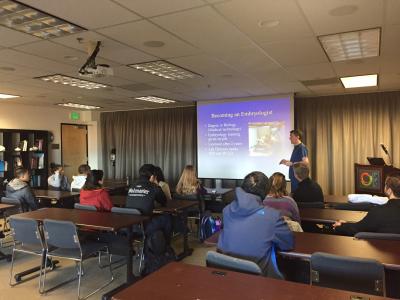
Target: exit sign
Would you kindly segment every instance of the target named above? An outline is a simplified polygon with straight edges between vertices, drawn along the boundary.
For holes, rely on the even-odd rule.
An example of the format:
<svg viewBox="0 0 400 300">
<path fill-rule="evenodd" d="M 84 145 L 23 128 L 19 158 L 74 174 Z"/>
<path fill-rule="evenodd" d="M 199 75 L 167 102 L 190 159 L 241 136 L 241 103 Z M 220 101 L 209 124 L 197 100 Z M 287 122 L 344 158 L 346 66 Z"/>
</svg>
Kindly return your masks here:
<svg viewBox="0 0 400 300">
<path fill-rule="evenodd" d="M 71 112 L 70 115 L 70 119 L 73 120 L 80 120 L 80 113 L 78 112 Z"/>
</svg>

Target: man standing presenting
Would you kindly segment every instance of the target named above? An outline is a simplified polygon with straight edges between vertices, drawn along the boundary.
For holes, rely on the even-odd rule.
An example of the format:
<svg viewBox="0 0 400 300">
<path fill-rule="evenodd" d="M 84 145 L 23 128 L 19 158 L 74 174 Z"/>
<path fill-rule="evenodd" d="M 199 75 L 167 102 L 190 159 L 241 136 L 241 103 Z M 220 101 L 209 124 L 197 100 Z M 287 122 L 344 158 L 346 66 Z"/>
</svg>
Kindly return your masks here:
<svg viewBox="0 0 400 300">
<path fill-rule="evenodd" d="M 297 189 L 298 184 L 298 180 L 294 177 L 293 164 L 297 162 L 303 162 L 309 164 L 308 155 L 308 150 L 306 146 L 301 142 L 302 134 L 300 130 L 295 129 L 295 130 L 290 131 L 290 136 L 289 138 L 294 147 L 290 160 L 282 159 L 279 164 L 283 164 L 289 167 L 289 176 L 291 183 L 291 194 Z"/>
</svg>

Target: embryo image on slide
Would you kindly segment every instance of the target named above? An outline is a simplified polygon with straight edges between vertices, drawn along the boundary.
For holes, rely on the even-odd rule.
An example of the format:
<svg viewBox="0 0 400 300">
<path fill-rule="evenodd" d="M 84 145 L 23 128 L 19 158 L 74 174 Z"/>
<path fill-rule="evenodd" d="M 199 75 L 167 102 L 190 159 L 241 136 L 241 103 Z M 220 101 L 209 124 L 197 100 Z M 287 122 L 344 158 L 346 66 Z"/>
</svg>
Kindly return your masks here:
<svg viewBox="0 0 400 300">
<path fill-rule="evenodd" d="M 283 148 L 283 140 L 284 136 L 285 122 L 281 121 L 282 122 L 260 122 L 248 123 L 249 141 L 249 156 L 269 156 L 275 153 L 279 153 Z"/>
</svg>

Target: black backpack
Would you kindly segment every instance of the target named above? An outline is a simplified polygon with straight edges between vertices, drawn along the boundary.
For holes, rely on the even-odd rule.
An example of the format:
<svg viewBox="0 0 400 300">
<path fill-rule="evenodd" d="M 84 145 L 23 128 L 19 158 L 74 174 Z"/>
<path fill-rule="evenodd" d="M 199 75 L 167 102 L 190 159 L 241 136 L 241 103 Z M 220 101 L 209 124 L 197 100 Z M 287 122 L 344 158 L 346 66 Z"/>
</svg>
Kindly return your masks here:
<svg viewBox="0 0 400 300">
<path fill-rule="evenodd" d="M 167 245 L 164 234 L 161 230 L 157 230 L 147 237 L 144 248 L 144 258 L 145 256 L 144 264 L 144 268 L 142 272 L 142 277 L 152 273 L 168 263 L 176 260 L 176 256 L 173 248 L 169 245 Z"/>
</svg>

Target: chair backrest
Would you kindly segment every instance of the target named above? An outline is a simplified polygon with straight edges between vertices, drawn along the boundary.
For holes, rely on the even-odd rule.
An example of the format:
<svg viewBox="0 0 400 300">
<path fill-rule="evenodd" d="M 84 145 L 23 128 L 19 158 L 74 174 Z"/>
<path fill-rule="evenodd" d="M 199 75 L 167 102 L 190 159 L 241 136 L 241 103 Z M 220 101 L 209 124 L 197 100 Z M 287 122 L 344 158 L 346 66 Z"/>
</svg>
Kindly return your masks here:
<svg viewBox="0 0 400 300">
<path fill-rule="evenodd" d="M 390 233 L 384 233 L 366 232 L 360 232 L 355 235 L 355 238 L 367 240 L 370 239 L 390 240 L 400 240 L 400 234 Z"/>
<path fill-rule="evenodd" d="M 297 202 L 298 207 L 301 208 L 324 208 L 325 206 L 326 205 L 322 202 Z"/>
<path fill-rule="evenodd" d="M 12 208 L 7 209 L 5 212 L 5 216 L 7 216 L 7 217 L 15 214 L 22 213 L 23 211 L 23 210 L 20 200 L 15 198 L 2 197 L 1 199 L 1 203 L 6 204 L 14 205 L 14 207 Z"/>
<path fill-rule="evenodd" d="M 114 213 L 128 214 L 135 215 L 141 215 L 141 212 L 137 209 L 129 208 L 113 207 L 112 206 L 111 212 Z"/>
<path fill-rule="evenodd" d="M 15 217 L 12 217 L 9 219 L 11 230 L 14 240 L 19 242 L 23 245 L 39 246 L 44 250 L 44 245 L 42 237 L 37 221 L 32 219 L 28 219 Z"/>
<path fill-rule="evenodd" d="M 258 275 L 262 275 L 263 273 L 261 268 L 254 262 L 247 260 L 230 256 L 220 253 L 213 251 L 208 251 L 206 258 L 206 263 L 208 267 L 212 267 L 244 273 Z"/>
<path fill-rule="evenodd" d="M 179 193 L 174 193 L 172 196 L 173 200 L 182 200 L 197 201 L 198 203 L 198 208 L 201 215 L 203 215 L 205 210 L 205 202 L 204 195 L 198 193 L 185 195 L 177 194 Z"/>
<path fill-rule="evenodd" d="M 45 219 L 43 222 L 44 236 L 47 244 L 50 249 L 53 246 L 58 248 L 79 249 L 81 248 L 75 224 L 71 222 L 67 221 L 61 221 Z"/>
<path fill-rule="evenodd" d="M 92 211 L 97 211 L 97 208 L 93 205 L 85 205 L 77 203 L 75 203 L 74 206 L 75 209 L 87 210 Z"/>
<path fill-rule="evenodd" d="M 310 276 L 312 285 L 316 285 L 326 287 L 370 294 L 385 296 L 385 285 L 384 268 L 382 264 L 375 260 L 340 256 L 319 252 L 317 252 L 311 255 L 310 266 L 311 272 Z"/>
</svg>

